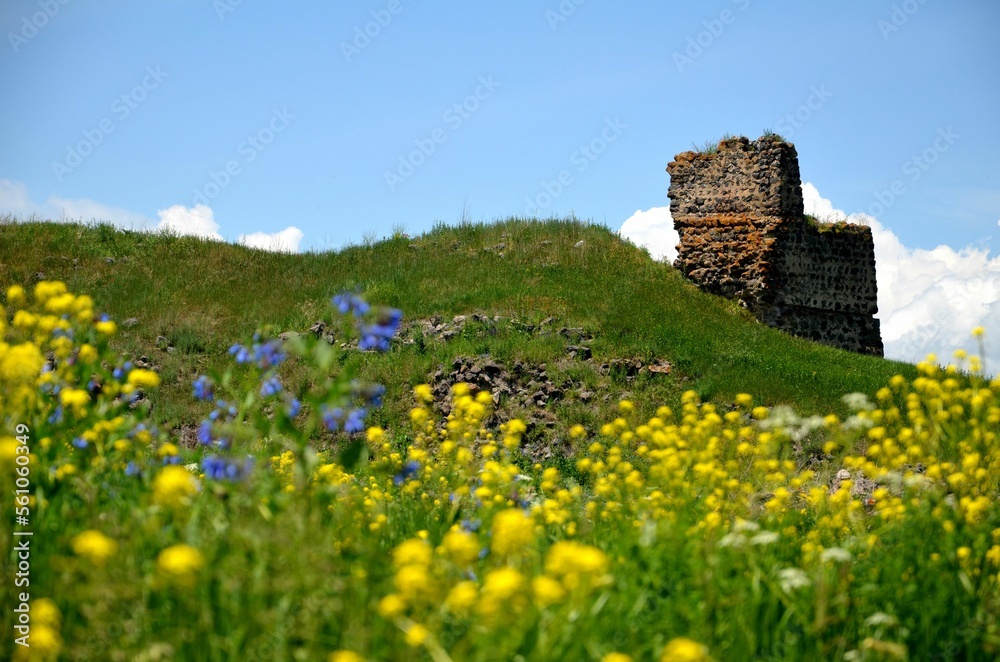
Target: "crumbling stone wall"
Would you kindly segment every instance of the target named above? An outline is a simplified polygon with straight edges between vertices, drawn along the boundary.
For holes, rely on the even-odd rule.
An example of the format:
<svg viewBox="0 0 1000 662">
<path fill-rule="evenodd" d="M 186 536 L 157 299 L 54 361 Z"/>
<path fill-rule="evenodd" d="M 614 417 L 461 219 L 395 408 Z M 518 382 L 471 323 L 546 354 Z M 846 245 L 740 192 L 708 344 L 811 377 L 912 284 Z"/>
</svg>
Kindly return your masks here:
<svg viewBox="0 0 1000 662">
<path fill-rule="evenodd" d="M 874 248 L 870 228 L 844 223 L 824 224 L 805 218 L 796 148 L 772 135 L 753 142 L 744 137 L 721 141 L 716 152 L 683 152 L 667 166 L 671 179 L 669 193 L 671 213 L 680 238 L 676 268 L 706 291 L 739 300 L 765 323 L 795 335 L 852 351 L 883 355 L 877 312 Z"/>
</svg>

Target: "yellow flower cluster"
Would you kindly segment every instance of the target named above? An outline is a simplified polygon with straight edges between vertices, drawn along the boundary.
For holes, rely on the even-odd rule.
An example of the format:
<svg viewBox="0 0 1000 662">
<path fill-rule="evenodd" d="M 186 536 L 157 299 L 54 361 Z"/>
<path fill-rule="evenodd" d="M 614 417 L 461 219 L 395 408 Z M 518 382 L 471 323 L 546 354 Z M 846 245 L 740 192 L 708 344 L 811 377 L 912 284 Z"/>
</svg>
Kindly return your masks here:
<svg viewBox="0 0 1000 662">
<path fill-rule="evenodd" d="M 17 653 L 15 659 L 36 660 L 56 660 L 63 646 L 63 641 L 60 634 L 62 618 L 61 612 L 53 601 L 47 598 L 41 598 L 30 602 L 31 628 L 28 641 L 30 645 L 26 647 L 17 646 Z"/>
<path fill-rule="evenodd" d="M 164 507 L 177 509 L 185 507 L 190 505 L 194 496 L 199 491 L 199 483 L 192 473 L 183 467 L 175 465 L 166 465 L 157 475 L 153 483 L 153 502 Z"/>
<path fill-rule="evenodd" d="M 545 561 L 545 570 L 546 574 L 558 579 L 564 588 L 571 592 L 581 588 L 587 589 L 609 583 L 612 578 L 608 575 L 609 561 L 604 552 L 592 546 L 573 541 L 561 541 L 555 543 L 548 552 Z"/>
<path fill-rule="evenodd" d="M 707 647 L 686 637 L 674 638 L 666 645 L 661 654 L 660 662 L 711 662 L 712 658 Z"/>
<path fill-rule="evenodd" d="M 185 544 L 176 544 L 161 551 L 157 559 L 157 568 L 160 578 L 165 585 L 183 588 L 190 588 L 194 586 L 197 580 L 198 574 L 205 564 L 204 555 L 197 549 Z"/>
<path fill-rule="evenodd" d="M 95 530 L 88 530 L 74 537 L 71 544 L 73 550 L 76 555 L 84 558 L 96 566 L 103 566 L 116 552 L 118 547 L 117 543 L 100 532 Z"/>
<path fill-rule="evenodd" d="M 496 514 L 493 520 L 491 552 L 504 557 L 512 557 L 524 553 L 535 538 L 535 525 L 530 516 L 520 509 L 507 509 Z"/>
</svg>

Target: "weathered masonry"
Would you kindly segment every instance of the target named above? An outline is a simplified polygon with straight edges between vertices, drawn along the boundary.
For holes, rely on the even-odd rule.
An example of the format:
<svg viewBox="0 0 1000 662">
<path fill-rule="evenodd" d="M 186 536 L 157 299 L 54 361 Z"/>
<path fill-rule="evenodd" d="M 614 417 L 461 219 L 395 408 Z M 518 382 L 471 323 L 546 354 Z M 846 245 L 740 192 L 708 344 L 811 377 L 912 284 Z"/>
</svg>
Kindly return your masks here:
<svg viewBox="0 0 1000 662">
<path fill-rule="evenodd" d="M 799 169 L 795 147 L 775 136 L 765 136 L 753 142 L 743 137 L 723 140 L 714 153 L 683 152 L 668 165 L 670 209 L 680 240 L 675 267 L 705 291 L 739 300 L 765 324 L 801 337 L 848 350 L 881 356 L 883 351 L 878 319 L 874 246 L 870 228 L 846 223 L 820 223 L 804 215 Z"/>
</svg>

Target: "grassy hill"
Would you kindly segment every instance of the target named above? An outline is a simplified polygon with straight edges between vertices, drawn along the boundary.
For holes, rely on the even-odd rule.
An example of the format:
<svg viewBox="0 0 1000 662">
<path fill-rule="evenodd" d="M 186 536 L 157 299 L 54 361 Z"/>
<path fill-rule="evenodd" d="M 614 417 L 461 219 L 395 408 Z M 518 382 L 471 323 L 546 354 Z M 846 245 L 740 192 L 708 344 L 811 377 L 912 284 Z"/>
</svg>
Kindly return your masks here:
<svg viewBox="0 0 1000 662">
<path fill-rule="evenodd" d="M 0 629 L 17 634 L 0 641 L 0 660 L 228 660 L 639 661 L 997 659 L 1000 647 L 1000 380 L 924 363 L 912 366 L 814 345 L 764 327 L 733 303 L 700 293 L 671 269 L 603 228 L 578 222 L 512 220 L 494 225 L 465 225 L 323 254 L 282 255 L 190 238 L 123 232 L 108 226 L 0 223 L 0 279 L 6 286 L 0 329 L 0 508 L 14 525 L 0 526 L 1 603 Z M 405 321 L 388 352 L 357 352 L 343 341 L 351 321 L 335 317 L 329 299 L 346 289 L 405 312 Z M 228 350 L 263 326 L 264 337 L 235 368 Z M 852 391 L 870 396 L 850 410 L 839 398 Z M 469 380 L 485 390 L 449 387 Z"/>
<path fill-rule="evenodd" d="M 365 375 L 386 385 L 391 405 L 380 414 L 379 424 L 394 426 L 407 409 L 409 387 L 424 382 L 441 366 L 450 367 L 456 357 L 488 355 L 501 362 L 546 363 L 551 381 L 570 387 L 563 398 L 548 405 L 563 431 L 571 423 L 602 420 L 622 397 L 632 397 L 648 416 L 661 404 L 676 405 L 683 390 L 694 389 L 703 399 L 729 403 L 738 392 L 752 392 L 763 405 L 791 404 L 802 413 L 845 412 L 839 396 L 853 391 L 872 394 L 894 374 L 913 375 L 913 366 L 855 354 L 796 339 L 763 326 L 734 303 L 699 292 L 670 268 L 603 227 L 575 221 L 510 220 L 490 225 L 441 226 L 418 238 L 397 237 L 335 252 L 282 254 L 193 238 L 122 231 L 108 225 L 89 226 L 45 223 L 0 224 L 0 283 L 30 285 L 41 278 L 64 281 L 71 291 L 91 294 L 97 306 L 120 324 L 116 347 L 134 357 L 146 357 L 162 374 L 164 385 L 152 398 L 160 417 L 178 424 L 195 422 L 189 384 L 201 372 L 228 364 L 227 349 L 263 326 L 303 332 L 328 312 L 330 297 L 345 289 L 357 290 L 371 302 L 403 309 L 405 322 L 439 316 L 446 321 L 458 315 L 501 316 L 499 324 L 469 324 L 447 342 L 433 337 L 397 346 L 389 355 L 372 357 L 364 364 Z M 562 328 L 581 329 L 591 337 L 592 361 L 568 360 L 566 347 L 576 342 L 555 332 Z M 670 374 L 605 367 L 612 359 L 638 359 L 641 363 L 668 362 Z M 577 395 L 581 390 L 598 394 L 584 403 Z M 412 340 L 421 333 L 414 328 L 401 335 Z M 548 330 L 531 328 L 552 317 Z"/>
</svg>

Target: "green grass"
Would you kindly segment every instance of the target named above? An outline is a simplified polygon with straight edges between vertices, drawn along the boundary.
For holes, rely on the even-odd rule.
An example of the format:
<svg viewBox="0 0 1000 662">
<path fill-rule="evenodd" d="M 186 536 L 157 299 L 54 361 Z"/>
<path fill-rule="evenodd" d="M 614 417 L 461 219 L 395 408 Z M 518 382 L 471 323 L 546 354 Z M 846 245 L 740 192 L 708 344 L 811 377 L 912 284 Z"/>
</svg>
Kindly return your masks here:
<svg viewBox="0 0 1000 662">
<path fill-rule="evenodd" d="M 999 381 L 925 364 L 910 366 L 815 345 L 765 328 L 731 302 L 702 294 L 665 265 L 601 227 L 570 221 L 509 221 L 489 226 L 468 224 L 324 254 L 280 255 L 187 238 L 119 232 L 109 227 L 0 223 L 0 272 L 6 284 L 62 280 L 77 297 L 48 282 L 32 294 L 8 288 L 0 357 L 0 510 L 23 520 L 0 529 L 0 574 L 12 579 L 30 561 L 30 596 L 11 580 L 0 584 L 3 605 L 31 605 L 32 655 L 41 660 L 320 660 L 419 660 L 613 660 L 611 652 L 630 652 L 633 660 L 784 660 L 995 659 L 1000 646 Z M 353 287 L 374 303 L 400 307 L 412 319 L 479 312 L 501 320 L 469 322 L 448 342 L 407 327 L 387 353 L 361 353 L 309 337 L 286 341 L 280 394 L 264 394 L 273 369 L 233 365 L 226 349 L 258 329 L 303 331 L 320 318 L 332 322 L 329 297 Z M 501 399 L 498 426 L 485 393 L 454 391 L 447 423 L 441 412 L 447 398 L 412 389 L 458 358 L 484 354 L 512 370 L 519 361 L 576 395 L 522 410 Z M 345 400 L 354 378 L 386 384 L 385 405 L 369 413 L 363 432 L 330 431 L 322 415 Z M 213 437 L 233 440 L 231 449 L 195 444 L 178 448 L 175 426 L 193 426 L 212 405 L 191 396 L 191 380 L 204 372 L 215 374 Z M 593 362 L 568 358 L 564 336 L 539 330 L 576 326 L 592 337 Z M 615 358 L 669 361 L 669 375 L 600 369 Z M 839 396 L 856 390 L 872 396 L 855 414 L 846 412 Z M 88 296 L 120 322 L 119 334 L 95 320 Z M 28 560 L 13 547 L 27 528 L 32 534 Z M 125 354 L 157 371 L 121 371 Z M 0 643 L 0 659 L 12 658 L 17 647 L 12 636 Z M 0 618 L 6 633 L 20 617 L 9 607 Z M 540 407 L 556 425 L 531 425 Z M 539 458 L 535 452 L 547 444 L 567 452 Z M 135 385 L 150 398 L 135 405 Z"/>
<path fill-rule="evenodd" d="M 565 342 L 502 328 L 497 334 L 468 332 L 447 342 L 431 339 L 415 345 L 399 345 L 390 355 L 365 362 L 366 375 L 381 380 L 398 406 L 381 411 L 381 424 L 398 425 L 406 410 L 405 392 L 457 356 L 489 354 L 502 361 L 525 360 L 554 364 L 553 373 L 610 397 L 595 407 L 567 400 L 555 410 L 562 424 L 606 415 L 621 396 L 634 398 L 649 416 L 659 404 L 676 405 L 681 392 L 693 388 L 703 399 L 729 403 L 738 392 L 755 392 L 767 405 L 788 404 L 805 413 L 845 411 L 839 395 L 850 392 L 872 393 L 895 373 L 912 376 L 912 366 L 842 351 L 791 337 L 763 326 L 733 302 L 701 293 L 666 264 L 602 227 L 580 222 L 513 219 L 504 222 L 443 227 L 411 240 L 396 232 L 392 239 L 325 253 L 281 254 L 188 237 L 121 231 L 107 225 L 89 226 L 47 223 L 0 223 L 0 283 L 30 286 L 39 277 L 66 282 L 71 291 L 88 293 L 115 321 L 138 320 L 134 326 L 122 326 L 115 348 L 134 357 L 146 356 L 166 378 L 153 400 L 156 410 L 176 424 L 194 424 L 201 412 L 189 409 L 190 380 L 208 369 L 221 369 L 228 363 L 227 348 L 263 326 L 302 332 L 327 313 L 331 296 L 345 289 L 358 289 L 370 302 L 402 308 L 406 320 L 477 312 L 532 322 L 555 316 L 558 326 L 583 327 L 593 334 L 594 364 L 614 358 L 665 359 L 674 367 L 670 375 L 644 373 L 632 383 L 599 374 L 588 365 L 563 361 Z M 502 256 L 489 248 L 505 243 Z"/>
</svg>

